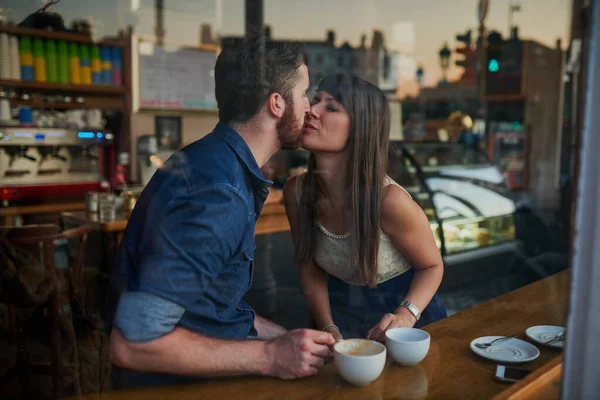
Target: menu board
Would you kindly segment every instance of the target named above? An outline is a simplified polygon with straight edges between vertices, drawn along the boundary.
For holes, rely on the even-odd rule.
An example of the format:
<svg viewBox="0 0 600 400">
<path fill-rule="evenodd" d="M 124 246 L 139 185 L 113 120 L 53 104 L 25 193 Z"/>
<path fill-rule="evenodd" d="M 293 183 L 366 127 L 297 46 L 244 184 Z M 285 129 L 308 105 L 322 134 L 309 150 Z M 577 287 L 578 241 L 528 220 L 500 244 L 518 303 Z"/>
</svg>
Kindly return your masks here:
<svg viewBox="0 0 600 400">
<path fill-rule="evenodd" d="M 214 91 L 214 69 L 217 52 L 213 49 L 207 49 L 166 45 L 160 46 L 152 42 L 141 39 L 138 46 L 139 62 L 139 105 L 141 109 L 202 110 L 215 110 L 217 106 Z"/>
</svg>

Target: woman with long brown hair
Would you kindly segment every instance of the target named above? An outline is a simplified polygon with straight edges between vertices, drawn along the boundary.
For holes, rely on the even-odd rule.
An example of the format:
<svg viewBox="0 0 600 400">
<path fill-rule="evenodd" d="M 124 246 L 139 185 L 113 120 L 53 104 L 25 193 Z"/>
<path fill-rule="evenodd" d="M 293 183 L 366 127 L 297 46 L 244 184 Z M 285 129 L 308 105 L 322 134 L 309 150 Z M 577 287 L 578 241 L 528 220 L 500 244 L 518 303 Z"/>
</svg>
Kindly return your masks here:
<svg viewBox="0 0 600 400">
<path fill-rule="evenodd" d="M 445 317 L 446 312 L 437 294 L 443 273 L 443 263 L 425 214 L 404 189 L 386 175 L 390 128 L 389 104 L 381 90 L 364 80 L 351 75 L 329 75 L 320 82 L 304 127 L 302 147 L 311 152 L 307 173 L 288 180 L 284 189 L 284 199 L 295 247 L 295 260 L 298 265 L 301 285 L 317 328 L 331 332 L 339 341 L 344 337 L 365 337 L 382 341 L 389 328 L 420 326 Z"/>
</svg>

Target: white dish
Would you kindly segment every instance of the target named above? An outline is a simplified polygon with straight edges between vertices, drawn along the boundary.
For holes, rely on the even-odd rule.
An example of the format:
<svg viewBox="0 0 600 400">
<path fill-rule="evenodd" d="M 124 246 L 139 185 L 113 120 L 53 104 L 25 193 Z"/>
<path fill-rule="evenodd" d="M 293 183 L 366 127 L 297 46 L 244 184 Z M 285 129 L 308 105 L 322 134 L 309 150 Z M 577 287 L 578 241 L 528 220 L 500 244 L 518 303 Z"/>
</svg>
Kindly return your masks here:
<svg viewBox="0 0 600 400">
<path fill-rule="evenodd" d="M 475 343 L 488 343 L 504 336 L 485 336 L 473 340 L 470 344 L 471 350 L 476 354 L 487 359 L 503 363 L 525 363 L 536 359 L 539 357 L 540 353 L 539 349 L 530 343 L 516 338 L 500 341 L 485 349 L 481 349 L 475 346 Z"/>
<path fill-rule="evenodd" d="M 564 344 L 563 340 L 558 341 L 548 345 L 545 343 L 553 339 L 560 333 L 566 329 L 564 327 L 556 326 L 551 326 L 541 325 L 531 327 L 526 330 L 526 334 L 529 338 L 538 343 L 545 346 L 558 349 L 562 349 Z"/>
</svg>

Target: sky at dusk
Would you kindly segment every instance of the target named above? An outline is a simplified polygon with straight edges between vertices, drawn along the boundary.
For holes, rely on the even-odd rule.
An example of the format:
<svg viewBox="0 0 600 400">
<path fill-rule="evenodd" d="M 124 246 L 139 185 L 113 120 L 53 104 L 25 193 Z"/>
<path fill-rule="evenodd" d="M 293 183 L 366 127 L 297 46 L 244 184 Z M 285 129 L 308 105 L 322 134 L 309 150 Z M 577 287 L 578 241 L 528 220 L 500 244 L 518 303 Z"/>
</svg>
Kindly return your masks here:
<svg viewBox="0 0 600 400">
<path fill-rule="evenodd" d="M 452 50 L 456 47 L 455 35 L 471 28 L 476 38 L 478 0 L 455 0 L 451 2 L 436 0 L 264 0 L 266 23 L 272 27 L 272 36 L 277 39 L 323 40 L 328 29 L 335 30 L 337 46 L 347 41 L 352 45 L 359 45 L 361 35 L 366 34 L 369 45 L 374 28 L 383 31 L 387 47 L 402 54 L 400 68 L 401 86 L 409 92 L 415 88 L 414 73 L 417 64 L 422 64 L 425 70 L 425 85 L 434 85 L 441 76 L 438 53 L 446 40 Z M 200 23 L 208 23 L 223 35 L 242 35 L 244 30 L 244 0 L 164 0 L 165 10 L 166 40 L 186 45 L 198 43 Z M 73 18 L 89 18 L 95 23 L 95 35 L 110 35 L 130 24 L 134 25 L 136 33 L 152 35 L 154 25 L 154 0 L 63 0 L 53 9 L 63 15 L 68 24 Z M 553 47 L 557 38 L 561 38 L 566 48 L 570 19 L 570 0 L 521 0 L 521 11 L 514 14 L 514 21 L 519 27 L 521 37 L 538 41 Z M 510 0 L 491 0 L 486 26 L 506 34 L 508 30 L 508 12 Z M 1 0 L 0 5 L 13 19 L 20 20 L 46 2 L 39 0 Z M 453 67 L 450 71 L 450 78 L 458 76 L 461 69 Z"/>
</svg>

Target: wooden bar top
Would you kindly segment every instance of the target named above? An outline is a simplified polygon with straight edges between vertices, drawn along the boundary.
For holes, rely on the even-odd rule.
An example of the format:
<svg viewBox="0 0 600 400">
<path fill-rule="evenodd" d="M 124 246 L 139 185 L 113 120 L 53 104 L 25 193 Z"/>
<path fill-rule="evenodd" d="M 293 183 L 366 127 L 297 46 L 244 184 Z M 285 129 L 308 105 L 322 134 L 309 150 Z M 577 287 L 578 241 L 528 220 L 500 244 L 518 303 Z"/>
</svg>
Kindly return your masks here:
<svg viewBox="0 0 600 400">
<path fill-rule="evenodd" d="M 539 399 L 548 400 L 559 400 L 561 395 L 563 360 L 562 355 L 555 358 L 545 365 L 527 376 L 527 377 L 511 386 L 501 393 L 491 400 L 535 400 Z"/>
<path fill-rule="evenodd" d="M 85 202 L 56 202 L 54 203 L 45 203 L 33 205 L 11 206 L 3 208 L 0 208 L 0 217 L 7 217 L 27 215 L 54 213 L 59 213 L 64 211 L 81 210 L 85 210 Z"/>
<path fill-rule="evenodd" d="M 73 202 L 58 201 L 29 205 L 21 205 L 5 207 L 0 207 L 0 225 L 9 226 L 14 226 L 22 223 L 23 222 L 19 219 L 25 216 L 47 214 L 57 214 L 68 211 L 85 210 L 85 202 Z"/>
<path fill-rule="evenodd" d="M 256 235 L 270 234 L 275 233 L 289 231 L 290 227 L 285 211 L 285 206 L 281 203 L 283 199 L 282 191 L 278 190 L 272 190 L 266 200 L 260 216 L 256 224 Z M 62 213 L 63 216 L 93 222 L 99 224 L 99 229 L 105 232 L 122 233 L 126 228 L 128 220 L 120 215 L 113 221 L 101 221 L 96 213 L 90 213 L 83 211 L 69 212 Z"/>
<path fill-rule="evenodd" d="M 285 212 L 285 208 L 283 204 L 272 204 L 268 205 L 265 205 L 261 214 L 256 223 L 255 232 L 256 235 L 270 234 L 288 231 L 291 229 Z"/>
<path fill-rule="evenodd" d="M 323 367 L 316 376 L 298 380 L 288 381 L 268 378 L 250 377 L 227 379 L 190 385 L 108 392 L 101 394 L 102 400 L 209 399 L 231 398 L 258 399 L 306 398 L 311 399 L 409 399 L 490 399 L 508 389 L 511 385 L 496 381 L 493 377 L 497 363 L 477 356 L 469 349 L 469 343 L 477 337 L 489 335 L 514 335 L 525 340 L 525 329 L 535 325 L 565 325 L 569 290 L 569 271 L 565 271 L 521 288 L 432 324 L 424 328 L 431 336 L 431 346 L 428 355 L 419 365 L 408 368 L 389 363 L 380 377 L 368 386 L 360 388 L 349 385 L 338 375 L 334 362 Z M 560 355 L 559 351 L 538 345 L 541 354 L 538 359 L 520 366 L 527 369 L 537 370 Z M 92 395 L 81 399 L 97 399 L 99 395 Z"/>
</svg>

